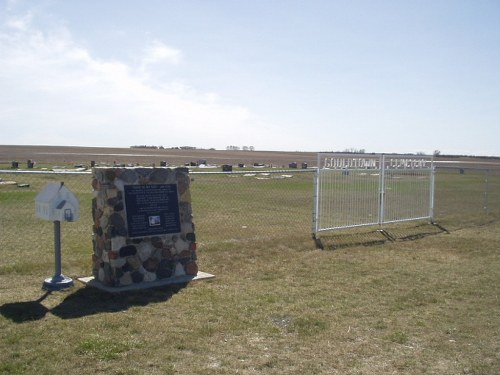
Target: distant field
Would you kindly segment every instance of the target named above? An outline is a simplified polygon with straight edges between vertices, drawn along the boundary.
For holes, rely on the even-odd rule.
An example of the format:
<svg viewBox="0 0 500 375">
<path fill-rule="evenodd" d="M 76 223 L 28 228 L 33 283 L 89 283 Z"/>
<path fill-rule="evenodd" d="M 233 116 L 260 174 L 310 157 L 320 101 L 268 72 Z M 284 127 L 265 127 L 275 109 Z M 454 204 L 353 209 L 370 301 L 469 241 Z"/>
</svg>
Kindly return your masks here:
<svg viewBox="0 0 500 375">
<path fill-rule="evenodd" d="M 210 164 L 220 165 L 224 164 L 237 165 L 241 163 L 248 165 L 259 163 L 281 167 L 293 162 L 301 163 L 305 162 L 312 166 L 316 164 L 317 154 L 309 152 L 248 151 L 191 150 L 171 149 L 113 148 L 34 146 L 0 146 L 0 164 L 9 165 L 14 160 L 19 161 L 24 167 L 28 158 L 42 164 L 52 163 L 67 164 L 89 164 L 92 160 L 98 163 L 116 164 L 138 163 L 144 165 L 150 165 L 154 162 L 158 167 L 161 161 L 174 165 L 182 165 L 200 160 L 205 160 Z"/>
<path fill-rule="evenodd" d="M 27 160 L 34 160 L 37 164 L 60 165 L 89 164 L 94 161 L 98 164 L 102 163 L 111 164 L 115 163 L 120 164 L 136 163 L 144 165 L 154 165 L 159 166 L 160 162 L 165 161 L 171 165 L 182 165 L 200 160 L 206 160 L 208 164 L 220 165 L 224 164 L 237 165 L 241 163 L 247 165 L 258 163 L 276 167 L 288 167 L 289 163 L 297 162 L 300 169 L 301 163 L 307 163 L 309 167 L 317 165 L 317 152 L 254 151 L 198 150 L 167 149 L 117 148 L 59 146 L 18 146 L 0 145 L 0 167 L 6 168 L 10 166 L 12 161 L 18 161 L 21 168 L 25 168 Z M 474 168 L 500 168 L 500 158 L 461 157 L 438 156 L 436 160 L 438 166 Z"/>
</svg>

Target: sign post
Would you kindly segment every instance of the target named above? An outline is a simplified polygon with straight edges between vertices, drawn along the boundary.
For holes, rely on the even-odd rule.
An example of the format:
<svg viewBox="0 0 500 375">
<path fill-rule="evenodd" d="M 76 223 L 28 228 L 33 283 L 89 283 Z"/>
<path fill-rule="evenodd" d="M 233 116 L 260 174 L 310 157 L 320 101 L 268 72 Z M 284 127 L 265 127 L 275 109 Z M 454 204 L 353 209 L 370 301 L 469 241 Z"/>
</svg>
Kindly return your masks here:
<svg viewBox="0 0 500 375">
<path fill-rule="evenodd" d="M 73 221 L 79 219 L 79 204 L 78 200 L 69 189 L 65 187 L 63 181 L 59 184 L 49 184 L 35 197 L 36 209 L 36 214 L 39 218 L 54 222 L 54 242 L 55 264 L 55 272 L 53 277 L 45 279 L 42 289 L 49 291 L 57 291 L 74 286 L 72 279 L 63 275 L 61 268 L 61 242 L 60 227 L 61 221 Z"/>
<path fill-rule="evenodd" d="M 48 291 L 56 291 L 67 288 L 72 287 L 74 284 L 72 279 L 63 275 L 62 273 L 61 258 L 61 252 L 60 229 L 60 221 L 54 221 L 54 238 L 55 260 L 55 271 L 54 275 L 50 278 L 45 279 L 42 288 Z"/>
</svg>

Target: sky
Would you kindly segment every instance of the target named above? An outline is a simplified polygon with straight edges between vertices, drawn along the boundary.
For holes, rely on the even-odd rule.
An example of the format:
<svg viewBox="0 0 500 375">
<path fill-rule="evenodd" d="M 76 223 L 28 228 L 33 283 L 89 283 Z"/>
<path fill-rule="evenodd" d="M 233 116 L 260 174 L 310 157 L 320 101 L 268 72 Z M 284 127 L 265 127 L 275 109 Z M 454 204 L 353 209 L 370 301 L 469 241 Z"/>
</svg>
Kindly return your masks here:
<svg viewBox="0 0 500 375">
<path fill-rule="evenodd" d="M 0 144 L 128 147 L 133 145 L 178 146 L 225 149 L 229 146 L 252 146 L 256 150 L 293 151 L 332 151 L 361 150 L 380 153 L 413 153 L 500 156 L 500 0 L 105 0 L 0 0 Z"/>
</svg>

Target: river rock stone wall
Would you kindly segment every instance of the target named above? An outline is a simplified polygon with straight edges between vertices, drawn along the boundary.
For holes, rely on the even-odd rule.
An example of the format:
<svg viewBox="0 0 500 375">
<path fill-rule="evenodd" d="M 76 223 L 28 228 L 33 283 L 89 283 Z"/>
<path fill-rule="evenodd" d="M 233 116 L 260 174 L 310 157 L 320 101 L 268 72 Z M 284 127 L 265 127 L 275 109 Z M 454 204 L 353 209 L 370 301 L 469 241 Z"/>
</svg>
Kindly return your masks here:
<svg viewBox="0 0 500 375">
<path fill-rule="evenodd" d="M 93 220 L 93 277 L 104 285 L 117 287 L 188 275 L 197 276 L 198 268 L 197 263 L 195 230 L 192 218 L 189 171 L 185 168 L 94 168 L 92 184 L 93 190 L 92 210 Z M 125 185 L 153 185 L 155 184 L 175 184 L 177 187 L 180 227 L 181 232 L 134 238 L 128 236 L 126 204 L 125 197 Z"/>
</svg>

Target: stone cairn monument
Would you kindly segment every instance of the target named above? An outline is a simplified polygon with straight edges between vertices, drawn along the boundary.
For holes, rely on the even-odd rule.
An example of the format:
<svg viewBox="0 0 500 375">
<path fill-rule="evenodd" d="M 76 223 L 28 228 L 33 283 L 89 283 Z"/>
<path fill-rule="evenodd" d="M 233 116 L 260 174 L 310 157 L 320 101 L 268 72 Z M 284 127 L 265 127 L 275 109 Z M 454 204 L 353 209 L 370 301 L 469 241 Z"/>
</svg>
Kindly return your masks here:
<svg viewBox="0 0 500 375">
<path fill-rule="evenodd" d="M 92 185 L 94 192 L 92 203 L 93 227 L 93 275 L 95 280 L 110 288 L 157 281 L 184 276 L 196 276 L 198 272 L 195 231 L 192 216 L 189 173 L 187 168 L 93 168 L 93 176 Z"/>
</svg>

